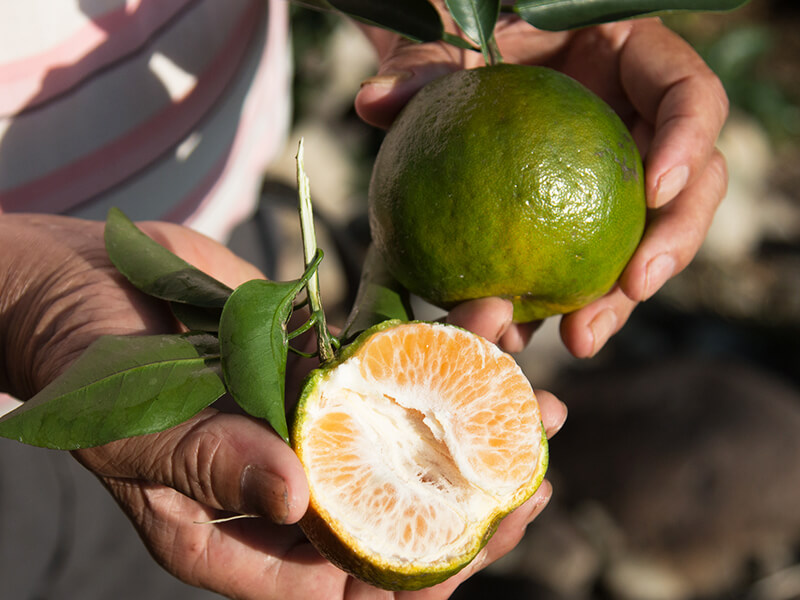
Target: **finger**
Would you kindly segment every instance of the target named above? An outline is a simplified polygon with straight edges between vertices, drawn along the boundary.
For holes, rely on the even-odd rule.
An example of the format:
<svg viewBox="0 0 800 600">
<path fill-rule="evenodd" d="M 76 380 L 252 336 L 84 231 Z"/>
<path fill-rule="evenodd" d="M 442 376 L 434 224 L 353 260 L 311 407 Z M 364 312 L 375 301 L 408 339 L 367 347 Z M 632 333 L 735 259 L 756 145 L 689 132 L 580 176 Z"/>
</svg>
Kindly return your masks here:
<svg viewBox="0 0 800 600">
<path fill-rule="evenodd" d="M 543 426 L 548 439 L 552 438 L 562 427 L 566 420 L 568 412 L 567 406 L 554 395 L 546 390 L 536 389 L 534 392 L 541 410 Z"/>
<path fill-rule="evenodd" d="M 513 323 L 513 304 L 508 300 L 496 297 L 490 297 L 464 302 L 453 308 L 446 317 L 446 322 L 463 327 L 479 335 L 496 344 L 503 350 L 510 353 L 521 352 L 527 345 L 536 329 L 541 325 L 540 321 L 525 323 Z"/>
<path fill-rule="evenodd" d="M 711 225 L 715 212 L 726 193 L 728 177 L 725 160 L 717 150 L 699 180 L 689 186 L 676 198 L 666 206 L 656 211 L 648 224 L 644 237 L 620 279 L 620 285 L 628 297 L 640 301 L 648 299 L 670 278 L 687 266 L 699 250 Z"/>
<path fill-rule="evenodd" d="M 490 297 L 463 302 L 452 309 L 445 318 L 447 323 L 462 327 L 485 338 L 492 343 L 497 343 L 506 333 L 512 324 L 513 308 L 511 301 L 495 297 Z"/>
<path fill-rule="evenodd" d="M 363 81 L 355 100 L 355 110 L 362 120 L 377 127 L 388 128 L 401 109 L 419 89 L 432 80 L 467 66 L 462 52 L 448 45 L 437 42 L 418 44 L 398 37 L 391 50 L 381 61 L 377 74 Z"/>
<path fill-rule="evenodd" d="M 549 480 L 544 479 L 533 496 L 503 519 L 494 535 L 483 551 L 484 557 L 467 568 L 471 569 L 470 575 L 487 566 L 501 557 L 517 546 L 523 535 L 527 526 L 542 513 L 552 497 L 553 489 Z"/>
<path fill-rule="evenodd" d="M 604 345 L 612 335 L 618 331 L 628 319 L 636 304 L 617 285 L 606 295 L 584 307 L 572 313 L 563 316 L 560 325 L 560 331 L 563 342 L 569 351 L 578 358 L 586 358 L 594 356 Z"/>
<path fill-rule="evenodd" d="M 648 206 L 654 208 L 662 206 L 677 196 L 680 191 L 699 177 L 713 154 L 716 141 L 728 114 L 728 100 L 721 82 L 691 46 L 656 20 L 642 20 L 633 27 L 620 54 L 620 80 L 631 101 L 641 115 L 654 126 L 654 134 L 645 161 L 645 182 Z"/>
<path fill-rule="evenodd" d="M 435 78 L 466 67 L 476 61 L 476 57 L 467 57 L 465 52 L 443 42 L 415 43 L 395 34 L 387 34 L 370 27 L 361 27 L 378 52 L 379 66 L 377 74 L 364 81 L 354 103 L 356 112 L 365 122 L 381 128 L 388 128 L 401 109 L 420 88 Z M 445 30 L 456 36 L 458 32 L 443 2 L 433 0 L 432 4 L 440 14 Z"/>
<path fill-rule="evenodd" d="M 548 480 L 544 480 L 534 495 L 527 501 L 503 519 L 499 525 L 497 530 L 488 543 L 468 566 L 446 581 L 436 586 L 416 592 L 401 592 L 395 597 L 399 600 L 432 600 L 448 598 L 458 586 L 474 574 L 506 554 L 515 547 L 523 537 L 527 525 L 537 517 L 544 510 L 552 495 L 552 487 Z"/>
<path fill-rule="evenodd" d="M 343 596 L 344 600 L 390 600 L 396 597 L 394 592 L 378 588 L 353 577 L 349 577 L 346 583 Z"/>
<path fill-rule="evenodd" d="M 541 320 L 525 323 L 512 323 L 502 336 L 498 344 L 500 348 L 509 353 L 517 353 L 524 350 L 535 332 L 541 324 Z"/>
<path fill-rule="evenodd" d="M 221 413 L 208 409 L 192 419 L 164 432 L 121 440 L 104 446 L 78 451 L 76 457 L 99 476 L 150 482 L 171 488 L 209 507 L 240 513 L 266 516 L 278 523 L 294 523 L 304 514 L 308 501 L 308 489 L 302 465 L 289 445 L 282 440 L 265 424 L 245 416 Z"/>
<path fill-rule="evenodd" d="M 316 552 L 298 527 L 277 525 L 261 518 L 250 518 L 218 523 L 208 522 L 219 516 L 217 512 L 170 488 L 153 484 L 135 484 L 128 480 L 113 478 L 106 481 L 110 490 L 135 524 L 143 540 L 154 557 L 166 570 L 186 583 L 217 592 L 226 597 L 248 600 L 259 600 L 265 598 L 297 599 L 331 597 L 330 590 L 342 586 L 346 576 Z"/>
</svg>

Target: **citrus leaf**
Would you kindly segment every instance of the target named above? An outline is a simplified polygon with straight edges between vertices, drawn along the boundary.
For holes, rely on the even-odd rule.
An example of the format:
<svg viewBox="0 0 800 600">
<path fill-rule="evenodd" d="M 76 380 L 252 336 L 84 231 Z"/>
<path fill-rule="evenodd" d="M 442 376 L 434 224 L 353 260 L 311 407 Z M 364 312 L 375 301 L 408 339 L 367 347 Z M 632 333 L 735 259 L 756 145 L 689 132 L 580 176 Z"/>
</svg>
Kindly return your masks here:
<svg viewBox="0 0 800 600">
<path fill-rule="evenodd" d="M 405 0 L 401 2 L 376 2 L 372 0 L 327 0 L 331 6 L 357 20 L 386 29 L 390 30 L 414 41 L 423 42 L 440 40 L 444 32 L 443 24 L 437 10 L 426 0 Z"/>
<path fill-rule="evenodd" d="M 165 300 L 205 307 L 222 307 L 232 291 L 229 287 L 189 264 L 144 234 L 123 212 L 113 207 L 108 214 L 105 229 L 105 243 L 109 257 L 118 270 L 136 287 L 147 294 Z"/>
<path fill-rule="evenodd" d="M 526 0 L 518 0 L 513 9 L 525 20 L 539 29 L 554 31 L 571 29 L 631 18 L 675 12 L 728 11 L 744 6 L 750 0 Z"/>
<path fill-rule="evenodd" d="M 223 395 L 225 391 L 219 372 L 219 351 L 217 339 L 209 334 L 173 334 L 148 336 L 103 336 L 90 345 L 71 367 L 35 396 L 0 419 L 0 435 L 33 445 L 68 450 L 100 445 L 119 439 L 165 430 L 188 419 Z"/>
<path fill-rule="evenodd" d="M 284 283 L 261 280 L 251 280 L 236 288 L 223 309 L 220 324 L 220 344 L 222 355 L 222 373 L 228 389 L 236 402 L 250 415 L 267 420 L 279 435 L 288 441 L 288 429 L 285 416 L 284 399 L 286 365 L 288 352 L 287 322 L 292 310 L 292 303 L 302 288 L 302 284 L 295 282 Z"/>
<path fill-rule="evenodd" d="M 244 283 L 235 289 L 222 310 L 219 332 L 222 374 L 228 390 L 236 402 L 250 415 L 267 420 L 277 433 L 288 442 L 288 428 L 286 423 L 284 397 L 288 341 L 287 322 L 291 314 L 294 301 L 318 266 L 323 254 L 320 250 L 300 280 L 285 282 L 276 282 L 264 280 L 252 280 Z"/>
<path fill-rule="evenodd" d="M 294 4 L 308 8 L 316 10 L 331 11 L 335 10 L 330 3 L 325 0 L 292 0 Z"/>
<path fill-rule="evenodd" d="M 170 307 L 174 316 L 190 330 L 208 332 L 214 333 L 218 332 L 222 309 L 218 307 L 209 307 L 197 306 L 175 302 L 171 302 Z"/>
<path fill-rule="evenodd" d="M 443 35 L 442 40 L 449 44 L 459 48 L 469 50 L 476 51 L 480 51 L 480 48 L 478 48 L 466 40 L 453 34 L 445 32 Z"/>
<path fill-rule="evenodd" d="M 367 253 L 362 270 L 362 274 L 354 305 L 344 326 L 342 337 L 346 342 L 355 338 L 358 334 L 372 326 L 384 321 L 397 319 L 403 321 L 408 321 L 412 319 L 412 313 L 408 291 L 392 277 L 374 246 L 370 246 Z"/>
<path fill-rule="evenodd" d="M 446 4 L 451 15 L 464 34 L 483 49 L 489 48 L 491 38 L 499 15 L 500 5 L 500 0 L 446 0 Z"/>
</svg>

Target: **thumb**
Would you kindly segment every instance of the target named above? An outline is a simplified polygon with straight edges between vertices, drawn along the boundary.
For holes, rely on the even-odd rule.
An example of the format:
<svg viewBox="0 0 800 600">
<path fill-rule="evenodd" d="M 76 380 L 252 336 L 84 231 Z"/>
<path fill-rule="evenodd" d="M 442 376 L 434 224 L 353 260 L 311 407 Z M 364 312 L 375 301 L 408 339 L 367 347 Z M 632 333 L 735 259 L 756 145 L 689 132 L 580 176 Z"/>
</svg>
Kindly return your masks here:
<svg viewBox="0 0 800 600">
<path fill-rule="evenodd" d="M 355 110 L 362 120 L 376 127 L 388 128 L 401 109 L 419 89 L 432 80 L 448 73 L 464 68 L 463 51 L 441 42 L 415 43 L 395 35 L 393 41 L 385 44 L 384 49 L 380 54 L 380 65 L 376 75 L 365 80 L 355 99 Z"/>
<path fill-rule="evenodd" d="M 266 424 L 246 416 L 222 413 L 207 409 L 188 421 L 164 432 L 120 440 L 103 446 L 75 451 L 76 458 L 86 467 L 102 478 L 137 480 L 168 486 L 209 507 L 238 513 L 265 516 L 278 523 L 294 523 L 304 515 L 308 501 L 308 489 L 302 465 L 290 446 L 273 433 Z"/>
</svg>

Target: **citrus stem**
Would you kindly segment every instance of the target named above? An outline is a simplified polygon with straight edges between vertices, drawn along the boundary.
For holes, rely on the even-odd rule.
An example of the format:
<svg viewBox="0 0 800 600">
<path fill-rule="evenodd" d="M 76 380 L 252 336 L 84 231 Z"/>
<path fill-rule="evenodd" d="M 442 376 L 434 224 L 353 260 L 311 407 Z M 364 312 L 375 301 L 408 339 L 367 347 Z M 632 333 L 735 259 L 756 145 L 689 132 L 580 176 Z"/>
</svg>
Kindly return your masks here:
<svg viewBox="0 0 800 600">
<path fill-rule="evenodd" d="M 316 319 L 310 318 L 298 328 L 288 333 L 287 336 L 290 340 L 301 335 L 316 325 Z"/>
<path fill-rule="evenodd" d="M 305 263 L 306 269 L 314 260 L 317 253 L 317 245 L 313 219 L 309 180 L 304 168 L 304 143 L 301 137 L 298 146 L 298 150 L 296 158 L 300 222 L 303 242 Z M 311 313 L 311 319 L 316 326 L 319 355 L 322 362 L 326 362 L 334 358 L 333 337 L 328 330 L 320 296 L 318 270 L 309 279 L 306 287 Z"/>
<path fill-rule="evenodd" d="M 312 358 L 318 355 L 317 351 L 312 353 L 302 351 L 293 347 L 289 344 L 288 350 L 297 355 L 303 358 Z"/>
<path fill-rule="evenodd" d="M 482 52 L 487 65 L 489 66 L 503 63 L 503 59 L 496 41 L 494 34 L 492 34 L 488 39 L 484 47 L 482 47 Z"/>
</svg>

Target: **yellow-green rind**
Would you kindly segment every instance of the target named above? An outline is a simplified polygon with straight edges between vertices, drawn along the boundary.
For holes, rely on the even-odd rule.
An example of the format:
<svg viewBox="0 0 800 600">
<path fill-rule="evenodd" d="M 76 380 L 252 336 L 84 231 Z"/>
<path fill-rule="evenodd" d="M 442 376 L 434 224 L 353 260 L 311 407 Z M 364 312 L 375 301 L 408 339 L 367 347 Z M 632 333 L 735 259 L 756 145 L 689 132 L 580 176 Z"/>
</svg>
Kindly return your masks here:
<svg viewBox="0 0 800 600">
<path fill-rule="evenodd" d="M 508 503 L 475 529 L 483 532 L 460 556 L 435 564 L 399 564 L 368 558 L 366 552 L 358 553 L 359 544 L 332 519 L 313 489 L 310 490 L 309 507 L 299 524 L 305 534 L 319 552 L 334 565 L 357 578 L 370 584 L 388 590 L 416 590 L 435 585 L 454 575 L 469 564 L 492 537 L 503 518 L 533 495 L 543 481 L 549 462 L 549 447 L 543 424 L 541 424 L 542 445 L 537 468 L 528 485 L 520 489 Z M 303 427 L 308 400 L 314 388 L 325 380 L 327 373 L 335 366 L 353 356 L 368 338 L 376 333 L 403 323 L 396 320 L 384 322 L 372 327 L 361 334 L 349 345 L 341 350 L 335 360 L 311 372 L 304 383 L 295 412 L 290 434 L 291 444 L 303 465 Z"/>
<path fill-rule="evenodd" d="M 611 108 L 577 81 L 548 68 L 504 64 L 453 73 L 430 82 L 410 100 L 385 137 L 375 161 L 369 193 L 370 226 L 375 245 L 394 277 L 413 293 L 445 309 L 463 301 L 486 296 L 500 296 L 513 300 L 515 321 L 524 322 L 573 311 L 607 292 L 618 278 L 642 237 L 646 210 L 642 161 L 629 131 Z"/>
</svg>

